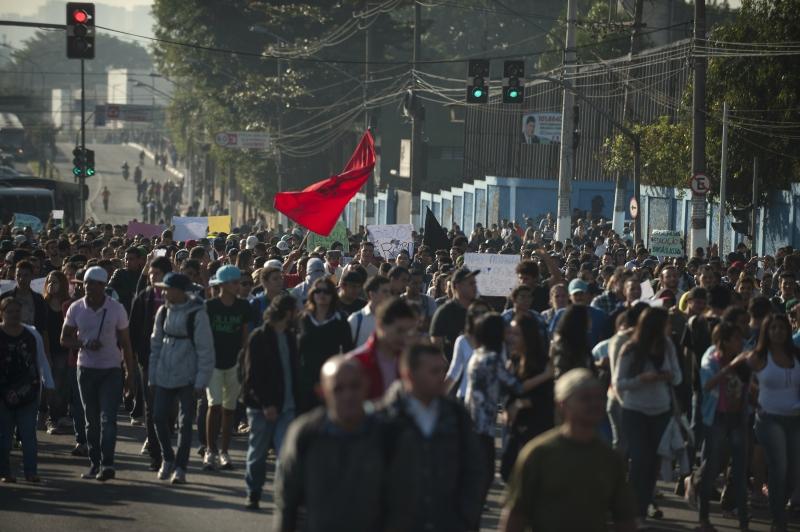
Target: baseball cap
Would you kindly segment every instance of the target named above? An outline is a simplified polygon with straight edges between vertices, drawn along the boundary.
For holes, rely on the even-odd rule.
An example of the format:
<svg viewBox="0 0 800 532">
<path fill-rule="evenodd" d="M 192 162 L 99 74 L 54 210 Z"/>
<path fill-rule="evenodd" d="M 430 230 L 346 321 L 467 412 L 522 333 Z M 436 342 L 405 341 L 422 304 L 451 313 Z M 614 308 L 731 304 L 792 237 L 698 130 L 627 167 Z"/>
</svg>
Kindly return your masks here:
<svg viewBox="0 0 800 532">
<path fill-rule="evenodd" d="M 209 282 L 210 286 L 215 286 L 229 282 L 241 280 L 241 272 L 238 267 L 231 265 L 224 265 L 217 270 L 216 273 Z"/>
<path fill-rule="evenodd" d="M 579 292 L 588 292 L 588 284 L 581 279 L 573 279 L 568 286 L 568 294 L 572 295 Z"/>
<path fill-rule="evenodd" d="M 265 262 L 264 267 L 269 267 L 273 268 L 282 269 L 283 268 L 283 264 L 280 260 L 276 259 L 272 259 L 270 260 Z"/>
<path fill-rule="evenodd" d="M 324 264 L 322 260 L 317 258 L 313 258 L 308 260 L 306 267 L 307 274 L 318 272 L 325 272 Z"/>
<path fill-rule="evenodd" d="M 456 269 L 452 277 L 452 283 L 456 284 L 475 276 L 479 274 L 481 270 L 470 270 L 466 267 L 461 267 Z"/>
<path fill-rule="evenodd" d="M 246 242 L 245 248 L 249 250 L 251 250 L 255 248 L 256 244 L 258 244 L 259 240 L 258 239 L 255 235 L 251 235 L 247 237 Z"/>
<path fill-rule="evenodd" d="M 187 259 L 189 256 L 189 251 L 185 249 L 181 249 L 180 251 L 179 249 L 175 255 L 175 260 L 179 261 Z"/>
<path fill-rule="evenodd" d="M 191 287 L 192 283 L 188 276 L 177 272 L 171 272 L 166 274 L 161 282 L 155 283 L 155 286 L 163 288 L 177 288 L 186 291 Z"/>
<path fill-rule="evenodd" d="M 289 247 L 288 243 L 284 240 L 282 240 L 277 243 L 276 247 L 282 252 L 287 252 L 289 251 Z"/>
<path fill-rule="evenodd" d="M 99 266 L 92 266 L 86 270 L 83 278 L 84 282 L 92 281 L 99 282 L 105 284 L 108 282 L 108 275 L 107 271 L 103 268 Z"/>
</svg>

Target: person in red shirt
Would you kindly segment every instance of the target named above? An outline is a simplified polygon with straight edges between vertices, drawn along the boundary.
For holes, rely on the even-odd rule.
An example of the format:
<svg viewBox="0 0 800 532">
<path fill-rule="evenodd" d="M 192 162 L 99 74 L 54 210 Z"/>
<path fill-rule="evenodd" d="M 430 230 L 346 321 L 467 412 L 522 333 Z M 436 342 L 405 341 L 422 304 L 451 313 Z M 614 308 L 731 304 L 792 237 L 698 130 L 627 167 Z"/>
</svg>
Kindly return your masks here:
<svg viewBox="0 0 800 532">
<path fill-rule="evenodd" d="M 380 304 L 376 311 L 376 319 L 375 332 L 365 344 L 347 354 L 348 358 L 353 358 L 359 362 L 368 380 L 368 399 L 373 400 L 381 398 L 392 383 L 398 380 L 398 362 L 401 355 L 413 337 L 417 321 L 417 314 L 405 299 L 392 298 Z"/>
</svg>

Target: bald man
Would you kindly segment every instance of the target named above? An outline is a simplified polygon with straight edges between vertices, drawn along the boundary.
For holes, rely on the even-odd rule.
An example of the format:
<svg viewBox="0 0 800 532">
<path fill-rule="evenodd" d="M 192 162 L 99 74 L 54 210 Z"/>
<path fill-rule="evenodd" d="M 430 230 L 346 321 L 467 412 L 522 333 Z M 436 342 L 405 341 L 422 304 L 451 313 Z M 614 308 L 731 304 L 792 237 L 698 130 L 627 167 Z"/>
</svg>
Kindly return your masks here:
<svg viewBox="0 0 800 532">
<path fill-rule="evenodd" d="M 290 426 L 281 451 L 275 483 L 275 498 L 276 512 L 273 530 L 283 532 L 298 530 L 298 511 L 301 505 L 305 508 L 304 530 L 311 532 L 343 531 L 352 532 L 381 530 L 382 485 L 384 478 L 384 462 L 383 441 L 377 419 L 364 411 L 363 404 L 367 396 L 367 382 L 357 361 L 339 355 L 328 360 L 321 369 L 321 389 L 325 404 L 297 418 Z"/>
</svg>

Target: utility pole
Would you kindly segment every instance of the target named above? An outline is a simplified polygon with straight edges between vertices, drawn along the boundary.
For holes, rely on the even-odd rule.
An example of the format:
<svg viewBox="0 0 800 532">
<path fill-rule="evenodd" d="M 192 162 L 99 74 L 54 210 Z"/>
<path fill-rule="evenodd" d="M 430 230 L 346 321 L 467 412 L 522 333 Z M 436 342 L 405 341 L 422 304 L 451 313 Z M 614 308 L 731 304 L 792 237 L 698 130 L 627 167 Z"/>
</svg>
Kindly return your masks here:
<svg viewBox="0 0 800 532">
<path fill-rule="evenodd" d="M 693 109 L 692 154 L 692 175 L 705 174 L 706 170 L 705 148 L 706 102 L 706 81 L 707 59 L 699 56 L 694 58 L 694 72 L 692 105 Z M 706 232 L 706 200 L 705 195 L 693 193 L 692 197 L 691 220 L 691 252 L 698 248 L 706 248 L 708 244 Z M 706 35 L 706 17 L 705 0 L 695 0 L 694 13 L 694 44 L 699 46 Z"/>
<path fill-rule="evenodd" d="M 720 179 L 719 219 L 718 226 L 718 237 L 717 242 L 720 256 L 723 256 L 724 250 L 723 246 L 724 242 L 725 216 L 726 212 L 727 190 L 728 129 L 728 117 L 729 110 L 728 103 L 724 101 L 723 108 L 722 145 Z"/>
<path fill-rule="evenodd" d="M 422 160 L 422 132 L 424 119 L 420 105 L 412 105 L 411 158 L 411 175 L 409 181 L 411 208 L 410 222 L 415 229 L 419 228 L 420 216 L 419 200 L 420 196 L 419 188 L 423 173 Z M 421 34 L 420 30 L 421 20 L 421 7 L 419 2 L 414 3 L 414 28 L 413 39 L 412 68 L 416 72 L 421 50 Z M 416 96 L 417 90 L 416 74 L 415 72 L 412 91 L 413 96 L 412 101 L 417 102 Z"/>
<path fill-rule="evenodd" d="M 370 58 L 371 34 L 371 24 L 365 30 L 365 60 L 364 79 L 362 85 L 362 95 L 364 107 L 364 131 L 368 130 L 371 125 L 370 114 L 367 105 L 370 74 L 369 64 Z M 377 184 L 376 173 L 378 170 L 377 165 L 371 176 L 367 181 L 366 188 L 366 203 L 365 216 L 368 220 L 361 220 L 362 225 L 374 224 L 375 210 L 374 200 Z M 370 0 L 365 0 L 365 10 L 369 11 L 370 5 Z M 358 227 L 353 227 L 354 232 Z"/>
<path fill-rule="evenodd" d="M 758 180 L 759 178 L 759 163 L 757 155 L 753 161 L 753 178 L 752 201 L 752 215 L 751 226 L 752 230 L 751 249 L 751 255 L 755 257 L 758 253 L 756 248 L 757 242 L 757 230 L 759 194 Z"/>
<path fill-rule="evenodd" d="M 614 232 L 621 235 L 623 232 L 627 209 L 627 179 L 622 172 L 617 172 L 614 209 L 612 221 L 612 227 Z M 634 8 L 634 17 L 628 61 L 630 66 L 641 45 L 641 29 L 643 14 L 643 0 L 636 0 Z M 630 69 L 627 69 L 625 77 L 622 119 L 623 124 L 628 118 L 630 99 Z M 641 226 L 640 219 L 638 215 L 633 222 L 634 243 L 641 238 Z M 638 204 L 640 197 L 640 182 L 634 175 L 634 196 Z"/>
<path fill-rule="evenodd" d="M 576 0 L 568 0 L 566 37 L 564 57 L 564 84 L 562 114 L 559 179 L 556 240 L 563 242 L 571 236 L 571 181 L 574 176 L 573 130 L 574 106 L 574 95 L 571 89 L 571 81 L 574 76 L 576 60 L 575 43 L 576 7 Z"/>
</svg>

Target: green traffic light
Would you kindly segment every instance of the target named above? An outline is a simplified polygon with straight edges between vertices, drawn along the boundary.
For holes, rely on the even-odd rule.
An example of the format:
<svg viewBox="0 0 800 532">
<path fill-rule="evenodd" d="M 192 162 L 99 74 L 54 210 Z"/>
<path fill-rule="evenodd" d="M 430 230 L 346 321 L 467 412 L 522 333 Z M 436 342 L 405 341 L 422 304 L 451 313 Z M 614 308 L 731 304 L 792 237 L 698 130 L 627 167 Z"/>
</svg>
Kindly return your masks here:
<svg viewBox="0 0 800 532">
<path fill-rule="evenodd" d="M 473 88 L 473 97 L 477 98 L 481 98 L 483 94 L 483 90 L 479 88 L 475 88 L 474 90 Z"/>
<path fill-rule="evenodd" d="M 515 89 L 511 89 L 509 92 L 509 97 L 510 97 L 515 99 L 519 97 L 519 92 Z"/>
<path fill-rule="evenodd" d="M 95 172 L 94 168 L 88 167 L 86 171 L 88 177 L 89 176 L 93 176 L 95 173 Z"/>
<path fill-rule="evenodd" d="M 79 177 L 81 174 L 82 173 L 81 168 L 77 167 L 74 167 L 72 171 L 74 175 L 74 176 Z"/>
</svg>

